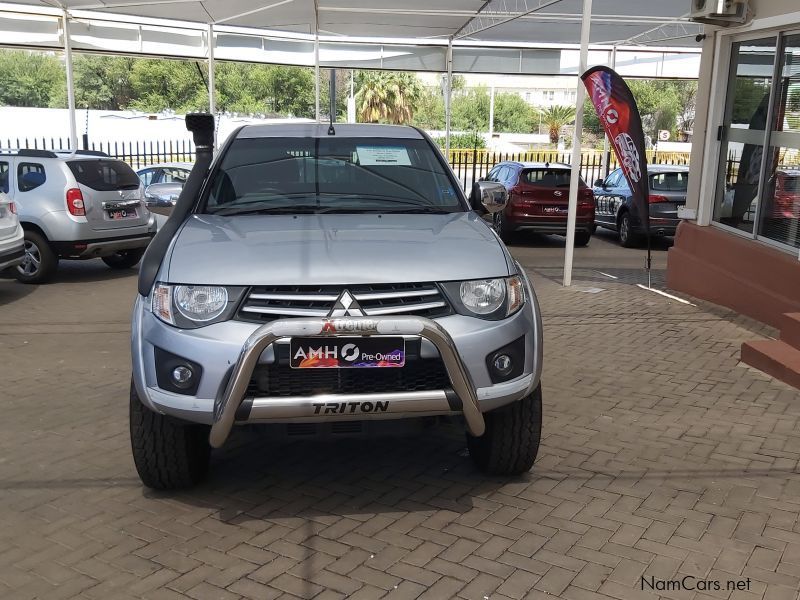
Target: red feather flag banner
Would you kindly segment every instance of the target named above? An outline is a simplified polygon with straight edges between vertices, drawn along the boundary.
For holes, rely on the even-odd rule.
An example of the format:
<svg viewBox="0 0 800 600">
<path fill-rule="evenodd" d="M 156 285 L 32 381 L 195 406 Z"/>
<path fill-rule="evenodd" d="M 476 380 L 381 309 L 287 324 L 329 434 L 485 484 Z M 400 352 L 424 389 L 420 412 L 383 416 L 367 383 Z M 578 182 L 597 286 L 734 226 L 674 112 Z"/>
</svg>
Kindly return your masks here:
<svg viewBox="0 0 800 600">
<path fill-rule="evenodd" d="M 637 214 L 633 216 L 634 224 L 641 224 L 647 236 L 648 242 L 648 257 L 647 268 L 650 269 L 649 190 L 645 149 L 645 141 L 640 114 L 632 93 L 622 77 L 613 70 L 604 66 L 596 66 L 586 71 L 581 77 L 593 105 L 612 145 L 630 188 Z"/>
</svg>

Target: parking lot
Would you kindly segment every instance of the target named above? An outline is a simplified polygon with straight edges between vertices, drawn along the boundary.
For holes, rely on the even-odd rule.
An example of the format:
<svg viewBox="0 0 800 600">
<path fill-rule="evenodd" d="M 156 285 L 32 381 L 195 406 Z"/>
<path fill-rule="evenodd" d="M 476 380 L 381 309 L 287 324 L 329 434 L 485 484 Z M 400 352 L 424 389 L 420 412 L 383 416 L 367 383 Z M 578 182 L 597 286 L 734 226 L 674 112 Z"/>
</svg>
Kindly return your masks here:
<svg viewBox="0 0 800 600">
<path fill-rule="evenodd" d="M 129 317 L 136 287 L 136 272 L 113 272 L 98 260 L 62 264 L 55 283 L 37 288 L 0 278 L 0 398 L 0 598 L 253 598 L 458 598 L 482 600 L 559 597 L 575 600 L 653 598 L 795 599 L 800 585 L 799 393 L 738 362 L 740 343 L 775 333 L 764 326 L 717 307 L 679 303 L 635 286 L 644 282 L 644 251 L 620 249 L 610 234 L 600 232 L 587 248 L 577 248 L 574 287 L 562 288 L 563 239 L 519 235 L 510 248 L 534 280 L 545 324 L 543 445 L 533 472 L 521 478 L 486 478 L 471 467 L 460 426 L 452 425 L 408 439 L 276 443 L 258 436 L 258 430 L 239 430 L 213 459 L 210 480 L 194 491 L 160 495 L 143 489 L 134 470 L 128 440 Z M 656 241 L 654 283 L 662 286 L 668 241 Z M 694 589 L 657 588 L 676 580 Z"/>
</svg>

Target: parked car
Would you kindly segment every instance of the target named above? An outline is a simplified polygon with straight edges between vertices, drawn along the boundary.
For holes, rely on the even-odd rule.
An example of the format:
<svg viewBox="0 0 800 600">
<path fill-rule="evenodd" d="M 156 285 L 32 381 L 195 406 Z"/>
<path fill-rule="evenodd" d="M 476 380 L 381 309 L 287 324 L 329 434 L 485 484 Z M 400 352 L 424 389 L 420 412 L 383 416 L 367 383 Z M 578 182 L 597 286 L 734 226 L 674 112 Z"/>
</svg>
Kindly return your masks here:
<svg viewBox="0 0 800 600">
<path fill-rule="evenodd" d="M 568 203 L 571 168 L 567 164 L 505 161 L 492 168 L 484 180 L 501 183 L 508 191 L 509 195 L 507 207 L 491 216 L 494 228 L 503 241 L 508 242 L 514 231 L 522 229 L 549 234 L 566 235 L 568 211 Z M 594 201 L 592 191 L 580 177 L 575 242 L 575 246 L 586 246 L 589 242 L 593 231 L 594 213 Z"/>
<path fill-rule="evenodd" d="M 155 214 L 158 227 L 163 226 L 176 203 L 191 170 L 193 163 L 179 162 L 171 162 L 152 165 L 144 169 L 140 169 L 137 173 L 145 186 L 145 202 L 149 210 Z"/>
<path fill-rule="evenodd" d="M 499 475 L 529 471 L 537 454 L 541 428 L 542 325 L 534 291 L 524 271 L 477 212 L 502 210 L 506 202 L 506 188 L 494 182 L 476 182 L 469 202 L 441 153 L 426 134 L 414 128 L 379 125 L 336 125 L 332 136 L 327 124 L 251 125 L 234 132 L 209 170 L 213 124 L 190 114 L 186 124 L 195 128 L 199 159 L 171 219 L 158 234 L 141 267 L 132 323 L 133 380 L 130 401 L 132 448 L 136 467 L 144 485 L 161 489 L 192 485 L 208 470 L 209 450 L 224 444 L 235 424 L 278 423 L 291 435 L 353 435 L 388 419 L 464 417 L 470 454 L 480 468 Z"/>
<path fill-rule="evenodd" d="M 639 244 L 645 231 L 634 202 L 630 188 L 621 168 L 617 168 L 604 179 L 598 179 L 595 183 L 594 195 L 595 201 L 595 222 L 597 226 L 616 231 L 621 245 L 625 247 L 633 247 Z M 685 206 L 689 172 L 689 166 L 661 165 L 648 165 L 650 227 L 651 235 L 674 236 L 680 220 L 677 215 L 678 207 Z"/>
<path fill-rule="evenodd" d="M 22 263 L 25 254 L 24 249 L 24 234 L 17 215 L 16 205 L 5 192 L 8 180 L 8 169 L 0 171 L 0 272 L 17 266 Z"/>
<path fill-rule="evenodd" d="M 110 267 L 115 269 L 130 268 L 138 263 L 155 232 L 155 220 L 143 203 L 143 187 L 135 173 L 126 163 L 96 152 L 80 151 L 76 153 L 23 149 L 0 152 L 0 170 L 5 172 L 5 188 L 16 206 L 24 234 L 25 256 L 14 272 L 18 280 L 25 283 L 46 283 L 55 274 L 60 259 L 87 259 L 99 257 Z"/>
</svg>

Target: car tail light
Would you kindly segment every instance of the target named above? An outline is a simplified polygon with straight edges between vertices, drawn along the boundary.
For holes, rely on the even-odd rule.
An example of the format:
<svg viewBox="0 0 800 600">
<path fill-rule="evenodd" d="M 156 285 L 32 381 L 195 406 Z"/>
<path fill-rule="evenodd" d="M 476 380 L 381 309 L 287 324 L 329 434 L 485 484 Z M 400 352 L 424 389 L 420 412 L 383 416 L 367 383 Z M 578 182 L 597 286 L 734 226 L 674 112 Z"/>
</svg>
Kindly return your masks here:
<svg viewBox="0 0 800 600">
<path fill-rule="evenodd" d="M 14 202 L 10 202 L 8 206 L 9 206 L 9 209 L 10 213 L 15 214 L 17 214 L 17 210 L 16 206 Z"/>
<path fill-rule="evenodd" d="M 68 210 L 73 216 L 85 216 L 85 207 L 83 197 L 79 188 L 72 188 L 66 191 L 66 202 Z"/>
<path fill-rule="evenodd" d="M 649 203 L 652 204 L 657 203 L 668 202 L 669 200 L 666 196 L 654 194 L 650 194 L 649 199 Z"/>
</svg>

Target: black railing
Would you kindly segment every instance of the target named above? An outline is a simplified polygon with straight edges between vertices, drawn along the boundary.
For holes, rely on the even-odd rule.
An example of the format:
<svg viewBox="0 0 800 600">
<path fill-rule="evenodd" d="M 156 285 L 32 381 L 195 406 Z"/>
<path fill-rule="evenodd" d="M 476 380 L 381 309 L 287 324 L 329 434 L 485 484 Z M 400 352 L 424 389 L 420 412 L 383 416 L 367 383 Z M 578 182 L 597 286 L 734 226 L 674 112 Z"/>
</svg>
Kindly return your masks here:
<svg viewBox="0 0 800 600">
<path fill-rule="evenodd" d="M 450 149 L 450 165 L 465 189 L 469 189 L 473 181 L 485 176 L 498 163 L 507 161 L 571 164 L 572 155 L 571 151 L 536 150 L 512 153 L 498 152 L 480 149 Z M 603 151 L 585 150 L 581 154 L 580 173 L 585 182 L 591 186 L 595 180 L 605 177 L 607 173 L 619 166 L 614 153 L 610 152 L 607 157 L 608 166 L 603 159 Z M 664 152 L 648 151 L 647 160 L 651 164 L 689 165 L 689 152 Z"/>
<path fill-rule="evenodd" d="M 535 150 L 512 153 L 491 151 L 482 149 L 451 149 L 449 158 L 451 166 L 464 188 L 468 189 L 474 181 L 483 177 L 498 163 L 504 161 L 543 162 L 571 164 L 571 153 L 551 150 Z M 105 152 L 111 156 L 126 161 L 135 169 L 162 162 L 193 162 L 195 158 L 195 149 L 192 141 L 184 140 L 90 142 L 88 149 Z M 586 183 L 590 185 L 597 179 L 605 177 L 605 173 L 618 167 L 614 152 L 608 153 L 608 166 L 603 159 L 603 151 L 586 150 L 581 153 L 581 175 Z M 6 139 L 3 148 L 15 149 L 24 148 L 59 150 L 66 149 L 69 145 L 68 138 L 24 138 Z M 688 165 L 690 153 L 678 152 L 658 152 L 648 151 L 648 161 L 652 164 Z"/>
<path fill-rule="evenodd" d="M 154 141 L 152 140 L 91 142 L 86 149 L 104 152 L 110 156 L 123 160 L 136 169 L 142 168 L 152 164 L 168 162 L 195 162 L 195 148 L 193 142 L 185 140 Z M 2 148 L 7 149 L 18 149 L 22 148 L 56 150 L 63 150 L 68 151 L 69 142 L 67 138 L 6 138 Z"/>
</svg>

